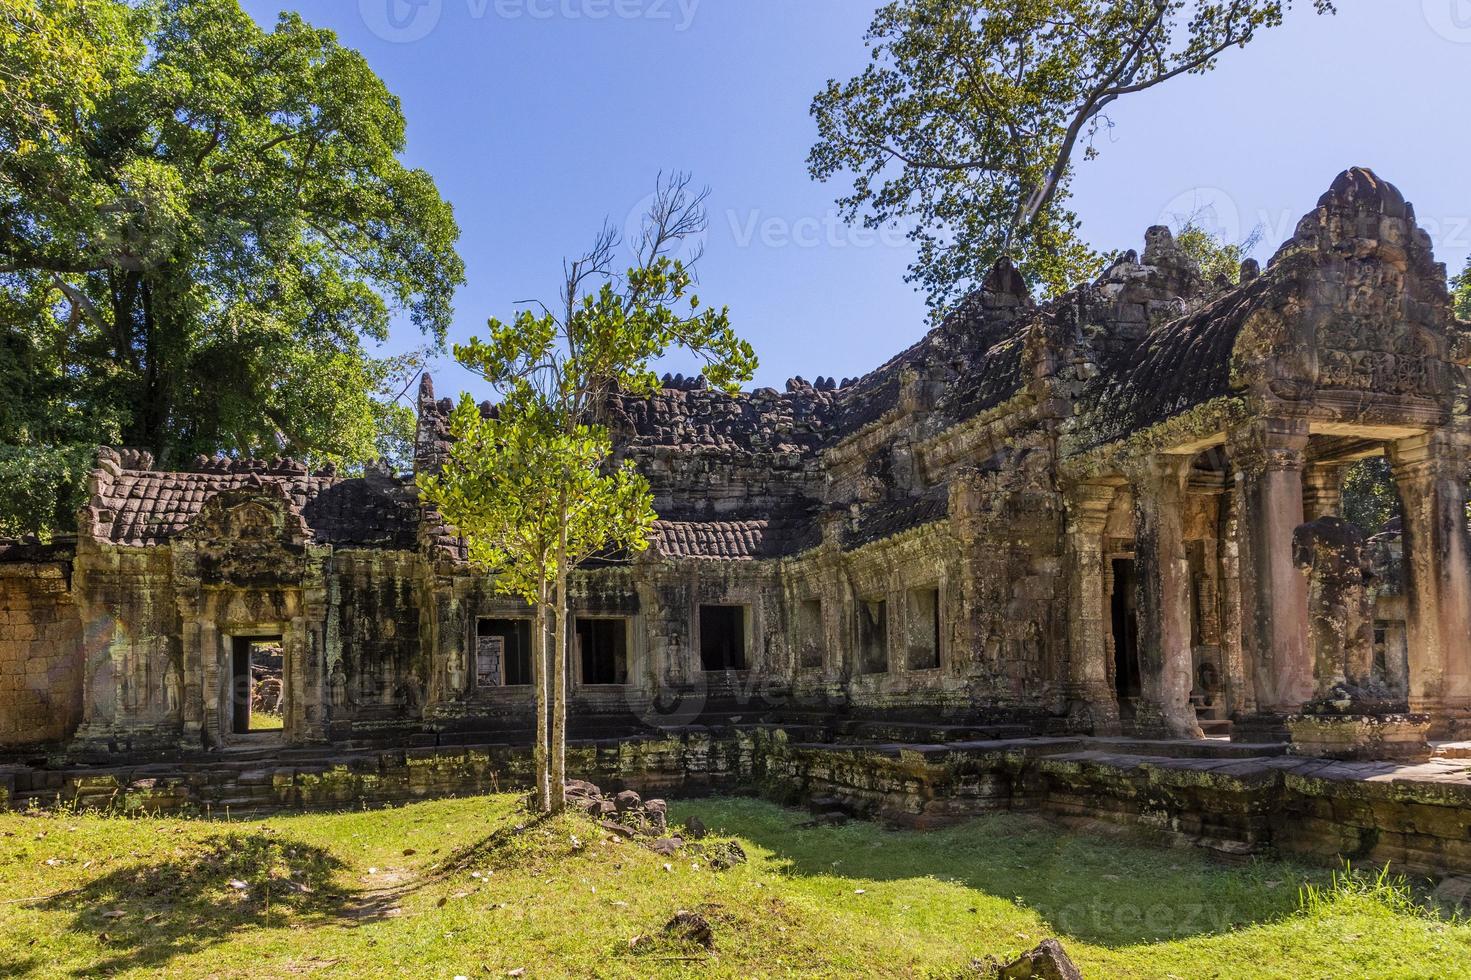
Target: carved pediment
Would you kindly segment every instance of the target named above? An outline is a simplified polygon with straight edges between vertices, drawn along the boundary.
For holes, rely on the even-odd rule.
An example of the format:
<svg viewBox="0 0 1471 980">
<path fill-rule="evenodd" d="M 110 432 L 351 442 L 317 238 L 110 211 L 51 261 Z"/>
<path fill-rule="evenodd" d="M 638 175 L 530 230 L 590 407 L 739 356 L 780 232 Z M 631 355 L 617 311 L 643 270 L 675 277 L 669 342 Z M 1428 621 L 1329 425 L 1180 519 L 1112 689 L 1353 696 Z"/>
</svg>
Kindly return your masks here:
<svg viewBox="0 0 1471 980">
<path fill-rule="evenodd" d="M 194 557 L 192 570 L 202 585 L 268 588 L 297 583 L 303 573 L 306 548 L 311 539 L 310 531 L 281 484 L 263 480 L 221 492 L 209 499 L 178 539 Z"/>
<path fill-rule="evenodd" d="M 310 532 L 300 513 L 296 511 L 283 486 L 276 482 L 261 481 L 256 483 L 220 492 L 207 501 L 181 536 L 200 544 L 257 543 L 269 542 L 290 546 L 303 546 L 310 540 Z"/>
</svg>

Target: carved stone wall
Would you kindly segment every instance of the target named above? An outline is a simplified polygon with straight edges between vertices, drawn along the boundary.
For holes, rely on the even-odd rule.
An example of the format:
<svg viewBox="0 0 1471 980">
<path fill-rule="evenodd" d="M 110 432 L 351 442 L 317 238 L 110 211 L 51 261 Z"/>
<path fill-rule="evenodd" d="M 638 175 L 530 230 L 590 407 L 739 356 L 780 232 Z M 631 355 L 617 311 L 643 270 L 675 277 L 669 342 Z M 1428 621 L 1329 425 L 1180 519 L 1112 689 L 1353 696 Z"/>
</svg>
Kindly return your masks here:
<svg viewBox="0 0 1471 980">
<path fill-rule="evenodd" d="M 1244 264 L 1241 283 L 1207 282 L 1166 228 L 1150 228 L 1142 252 L 1125 252 L 1096 280 L 1039 305 L 1010 264 L 999 262 L 972 296 L 918 341 L 864 377 L 729 394 L 674 377 L 652 399 L 613 398 L 608 410 L 617 448 L 649 477 L 658 515 L 650 551 L 629 561 L 611 555 L 574 575 L 572 616 L 621 621 L 627 630 L 623 683 L 583 683 L 574 648 L 570 684 L 573 724 L 633 729 L 806 712 L 1009 720 L 1042 730 L 1195 734 L 1200 694 L 1233 720 L 1294 710 L 1305 669 L 1306 589 L 1291 562 L 1291 535 L 1305 508 L 1332 510 L 1335 492 L 1321 470 L 1361 456 L 1365 440 L 1389 449 L 1406 506 L 1404 626 L 1411 703 L 1429 711 L 1471 713 L 1464 602 L 1471 551 L 1463 523 L 1465 455 L 1471 328 L 1452 316 L 1443 273 L 1403 196 L 1365 170 L 1342 174 L 1267 268 Z M 530 609 L 468 563 L 462 540 L 420 504 L 413 481 L 376 469 L 351 480 L 286 461 L 201 460 L 191 473 L 159 473 L 146 453 L 102 450 L 82 515 L 72 599 L 82 631 L 83 743 L 118 749 L 215 744 L 224 731 L 231 637 L 279 634 L 286 649 L 288 742 L 466 730 L 519 738 L 529 732 L 533 687 L 490 683 L 475 670 L 479 620 L 530 620 Z M 742 648 L 735 669 L 705 670 L 700 648 L 702 608 L 737 609 Z M 423 381 L 415 466 L 432 472 L 449 454 L 449 409 Z M 1113 600 L 1127 582 L 1124 615 L 1136 615 L 1142 672 L 1121 718 Z M 1131 577 L 1115 581 L 1115 560 L 1132 561 Z M 1332 459 L 1309 454 L 1336 441 Z"/>
</svg>

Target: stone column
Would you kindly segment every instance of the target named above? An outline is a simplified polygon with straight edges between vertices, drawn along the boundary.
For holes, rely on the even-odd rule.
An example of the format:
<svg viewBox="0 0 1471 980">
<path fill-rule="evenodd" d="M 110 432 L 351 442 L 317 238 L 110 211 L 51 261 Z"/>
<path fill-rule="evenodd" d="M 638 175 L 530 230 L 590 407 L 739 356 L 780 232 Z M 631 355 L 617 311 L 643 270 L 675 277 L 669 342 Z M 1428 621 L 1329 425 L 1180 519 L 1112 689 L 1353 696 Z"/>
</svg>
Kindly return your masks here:
<svg viewBox="0 0 1471 980">
<path fill-rule="evenodd" d="M 1250 711 L 1254 704 L 1243 649 L 1240 524 L 1241 494 L 1234 488 L 1221 496 L 1222 516 L 1217 550 L 1220 582 L 1219 599 L 1220 639 L 1227 714 L 1234 717 Z"/>
<path fill-rule="evenodd" d="M 1342 516 L 1342 486 L 1345 468 L 1339 464 L 1318 463 L 1307 466 L 1303 473 L 1303 504 L 1305 521 L 1311 522 L 1323 517 Z"/>
<path fill-rule="evenodd" d="M 224 707 L 229 696 L 229 672 L 221 670 L 221 658 L 230 656 L 230 651 L 223 649 L 224 640 L 212 619 L 202 616 L 197 624 L 197 633 L 202 661 L 202 682 L 203 704 L 202 719 L 203 738 L 207 747 L 221 747 L 230 734 Z"/>
<path fill-rule="evenodd" d="M 1185 484 L 1192 460 L 1188 457 L 1159 456 L 1149 459 L 1136 475 L 1136 564 L 1138 576 L 1139 646 L 1142 693 L 1136 717 L 1136 729 L 1141 735 L 1186 738 L 1203 738 L 1190 698 L 1193 681 L 1193 660 L 1191 641 L 1189 566 L 1184 544 L 1184 512 Z"/>
<path fill-rule="evenodd" d="M 1313 667 L 1307 645 L 1307 584 L 1294 562 L 1293 535 L 1303 522 L 1303 458 L 1309 437 L 1306 421 L 1273 419 L 1257 422 L 1233 434 L 1229 450 L 1241 496 L 1242 512 L 1239 529 L 1243 640 L 1258 713 L 1276 718 L 1297 712 L 1314 693 Z M 1249 725 L 1242 737 L 1251 737 Z"/>
<path fill-rule="evenodd" d="M 1112 608 L 1116 585 L 1114 566 L 1114 555 L 1105 553 L 1103 557 L 1103 571 L 1102 588 L 1105 622 L 1104 637 L 1106 677 L 1110 692 L 1117 702 L 1117 655 L 1116 640 L 1113 630 L 1113 615 Z"/>
<path fill-rule="evenodd" d="M 1460 722 L 1471 720 L 1471 543 L 1468 539 L 1465 488 L 1462 473 L 1467 453 L 1465 436 L 1444 433 L 1432 433 L 1393 444 L 1389 454 L 1403 510 L 1403 538 L 1409 662 L 1409 698 L 1411 711 L 1432 714 L 1435 736 L 1450 734 Z"/>
<path fill-rule="evenodd" d="M 1109 679 L 1110 592 L 1106 588 L 1106 560 L 1103 547 L 1103 536 L 1111 504 L 1121 481 L 1079 485 L 1067 497 L 1069 584 L 1069 676 L 1068 681 L 1069 725 L 1073 730 L 1096 735 L 1116 735 L 1120 730 L 1117 698 Z"/>
<path fill-rule="evenodd" d="M 1404 621 L 1390 621 L 1385 626 L 1383 681 L 1398 698 L 1407 699 L 1409 687 L 1407 630 Z"/>
</svg>

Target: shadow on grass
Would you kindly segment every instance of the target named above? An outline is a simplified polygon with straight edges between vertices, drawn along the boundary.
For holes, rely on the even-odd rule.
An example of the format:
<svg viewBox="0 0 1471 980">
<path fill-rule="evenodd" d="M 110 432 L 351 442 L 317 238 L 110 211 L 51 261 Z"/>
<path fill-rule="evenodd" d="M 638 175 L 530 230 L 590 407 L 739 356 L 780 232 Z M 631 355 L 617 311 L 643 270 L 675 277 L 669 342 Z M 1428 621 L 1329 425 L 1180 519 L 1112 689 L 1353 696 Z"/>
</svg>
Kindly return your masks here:
<svg viewBox="0 0 1471 980">
<path fill-rule="evenodd" d="M 1285 863 L 1258 861 L 1248 864 L 1226 864 L 1194 850 L 1157 846 L 1120 834 L 1078 833 L 1034 817 L 1005 814 L 983 817 L 949 828 L 927 832 L 893 831 L 859 820 L 835 827 L 806 827 L 807 815 L 744 800 L 718 799 L 679 806 L 679 820 L 697 814 L 711 827 L 749 840 L 774 854 L 773 871 L 786 876 L 881 882 L 932 878 L 958 885 L 1035 912 L 1056 934 L 1111 948 L 1229 932 L 1240 927 L 1280 920 L 1299 911 L 1299 885 L 1327 879 L 1327 875 Z"/>
<path fill-rule="evenodd" d="M 23 977 L 36 976 L 40 969 L 41 963 L 39 959 L 34 957 L 27 957 L 26 959 L 6 962 L 0 962 L 0 978 Z"/>
<path fill-rule="evenodd" d="M 435 879 L 443 879 L 477 868 L 488 866 L 496 868 L 515 866 L 521 859 L 535 855 L 536 832 L 556 822 L 559 818 L 546 814 L 535 814 L 527 812 L 517 812 L 508 816 L 512 823 L 498 828 L 481 838 L 456 848 L 444 860 L 434 876 Z"/>
<path fill-rule="evenodd" d="M 97 937 L 108 955 L 75 974 L 93 976 L 131 969 L 158 968 L 176 957 L 208 949 L 245 930 L 296 923 L 310 924 L 371 917 L 382 912 L 383 895 L 360 896 L 337 889 L 333 876 L 345 866 L 328 851 L 267 832 L 229 833 L 200 842 L 197 849 L 162 860 L 152 859 L 123 867 L 80 888 L 50 897 L 40 908 L 72 914 L 69 929 Z"/>
</svg>

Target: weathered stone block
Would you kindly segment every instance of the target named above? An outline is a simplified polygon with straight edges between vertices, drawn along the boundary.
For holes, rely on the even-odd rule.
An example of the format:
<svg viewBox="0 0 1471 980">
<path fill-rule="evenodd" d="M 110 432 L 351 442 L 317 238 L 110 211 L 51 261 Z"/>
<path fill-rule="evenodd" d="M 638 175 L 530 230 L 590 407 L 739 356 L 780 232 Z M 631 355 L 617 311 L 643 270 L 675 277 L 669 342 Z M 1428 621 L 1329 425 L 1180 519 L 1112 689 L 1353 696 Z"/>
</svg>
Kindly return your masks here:
<svg viewBox="0 0 1471 980">
<path fill-rule="evenodd" d="M 1428 761 L 1433 754 L 1428 739 L 1432 721 L 1428 715 L 1322 715 L 1294 715 L 1287 719 L 1291 753 L 1305 757 L 1357 761 L 1389 761 L 1414 763 Z"/>
</svg>

